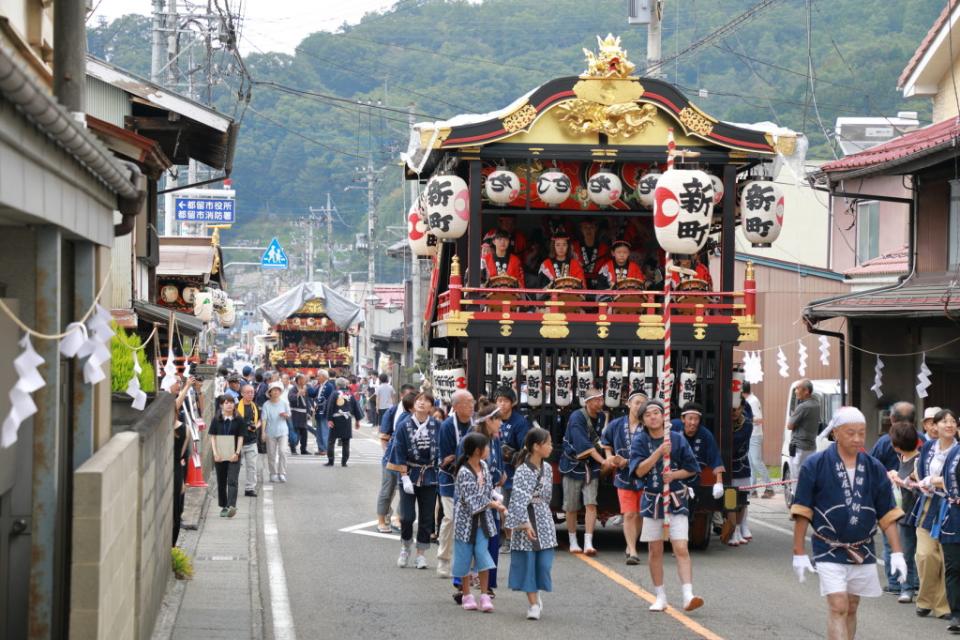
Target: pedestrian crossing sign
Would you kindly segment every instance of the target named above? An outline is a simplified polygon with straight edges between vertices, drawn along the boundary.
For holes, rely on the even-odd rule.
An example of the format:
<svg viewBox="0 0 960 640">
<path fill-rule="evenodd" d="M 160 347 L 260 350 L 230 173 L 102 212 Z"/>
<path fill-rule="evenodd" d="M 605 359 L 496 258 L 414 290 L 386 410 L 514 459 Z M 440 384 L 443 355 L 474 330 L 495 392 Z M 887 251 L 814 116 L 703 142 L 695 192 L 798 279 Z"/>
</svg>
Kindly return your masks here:
<svg viewBox="0 0 960 640">
<path fill-rule="evenodd" d="M 271 242 L 262 256 L 260 266 L 265 269 L 288 269 L 288 258 L 279 243 L 277 238 L 273 238 Z"/>
</svg>

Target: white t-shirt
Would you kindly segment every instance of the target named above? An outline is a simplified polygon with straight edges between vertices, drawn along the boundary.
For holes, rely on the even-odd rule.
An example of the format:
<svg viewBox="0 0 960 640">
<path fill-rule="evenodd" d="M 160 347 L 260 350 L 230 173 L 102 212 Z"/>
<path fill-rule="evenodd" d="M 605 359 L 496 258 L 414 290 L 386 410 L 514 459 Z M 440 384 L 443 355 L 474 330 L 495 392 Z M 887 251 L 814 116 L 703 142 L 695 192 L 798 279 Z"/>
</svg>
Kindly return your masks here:
<svg viewBox="0 0 960 640">
<path fill-rule="evenodd" d="M 385 410 L 389 408 L 393 405 L 393 397 L 394 391 L 392 386 L 387 382 L 385 383 L 380 383 L 376 388 L 375 392 L 377 408 L 379 410 Z"/>
<path fill-rule="evenodd" d="M 763 419 L 762 406 L 759 399 L 752 393 L 744 399 L 750 406 L 753 413 L 753 429 L 752 434 L 753 436 L 762 435 L 763 429 Z"/>
</svg>

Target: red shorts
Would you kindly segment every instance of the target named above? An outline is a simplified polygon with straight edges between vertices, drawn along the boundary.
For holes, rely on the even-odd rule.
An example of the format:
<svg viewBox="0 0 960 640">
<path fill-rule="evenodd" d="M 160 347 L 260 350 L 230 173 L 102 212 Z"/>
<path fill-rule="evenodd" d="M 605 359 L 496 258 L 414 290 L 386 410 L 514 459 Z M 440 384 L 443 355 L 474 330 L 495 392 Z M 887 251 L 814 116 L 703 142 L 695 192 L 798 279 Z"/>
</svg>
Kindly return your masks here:
<svg viewBox="0 0 960 640">
<path fill-rule="evenodd" d="M 640 502 L 642 493 L 641 491 L 618 488 L 617 489 L 621 514 L 634 513 L 639 513 L 640 507 Z"/>
</svg>

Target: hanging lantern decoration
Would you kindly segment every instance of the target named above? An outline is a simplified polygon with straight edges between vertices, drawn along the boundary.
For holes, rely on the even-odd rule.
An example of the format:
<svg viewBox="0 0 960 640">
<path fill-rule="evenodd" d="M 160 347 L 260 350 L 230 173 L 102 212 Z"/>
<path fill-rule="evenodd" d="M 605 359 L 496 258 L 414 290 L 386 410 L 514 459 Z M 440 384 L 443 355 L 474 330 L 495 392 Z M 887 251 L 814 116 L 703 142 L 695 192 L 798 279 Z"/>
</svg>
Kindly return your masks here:
<svg viewBox="0 0 960 640">
<path fill-rule="evenodd" d="M 623 192 L 622 182 L 616 174 L 608 170 L 604 169 L 592 175 L 587 182 L 587 188 L 588 196 L 593 203 L 602 207 L 609 206 L 618 201 Z"/>
<path fill-rule="evenodd" d="M 573 397 L 573 371 L 567 364 L 557 368 L 555 375 L 555 383 L 554 388 L 555 404 L 560 407 L 565 407 L 571 404 Z"/>
<path fill-rule="evenodd" d="M 183 288 L 182 293 L 183 301 L 189 305 L 193 305 L 195 301 L 196 296 L 199 290 L 198 287 L 188 286 Z"/>
<path fill-rule="evenodd" d="M 218 311 L 223 309 L 228 299 L 227 295 L 221 289 L 215 288 L 211 288 L 207 290 L 211 296 L 214 308 Z"/>
<path fill-rule="evenodd" d="M 623 395 L 623 374 L 618 365 L 613 365 L 607 370 L 606 377 L 606 387 L 604 399 L 606 406 L 613 409 L 619 407 L 622 401 Z"/>
<path fill-rule="evenodd" d="M 205 290 L 195 295 L 194 310 L 194 315 L 204 323 L 208 323 L 212 320 L 214 308 L 213 298 L 209 290 Z"/>
<path fill-rule="evenodd" d="M 571 194 L 572 188 L 572 184 L 570 178 L 562 172 L 557 170 L 550 170 L 542 173 L 537 180 L 537 194 L 541 201 L 550 206 L 556 206 L 566 201 Z"/>
<path fill-rule="evenodd" d="M 456 363 L 452 369 L 450 369 L 448 374 L 450 387 L 450 392 L 467 388 L 466 375 L 465 369 L 462 363 Z"/>
<path fill-rule="evenodd" d="M 677 254 L 695 254 L 701 250 L 706 242 L 712 221 L 713 203 L 713 189 L 709 174 L 699 170 L 670 169 L 658 180 L 654 195 L 654 227 L 657 240 L 666 253 Z"/>
<path fill-rule="evenodd" d="M 745 238 L 752 243 L 753 247 L 762 248 L 769 247 L 778 237 L 782 228 L 784 213 L 784 196 L 781 190 L 774 182 L 767 180 L 750 180 L 744 184 L 740 196 L 740 210 Z"/>
<path fill-rule="evenodd" d="M 434 176 L 427 182 L 425 193 L 425 211 L 427 223 L 435 236 L 441 240 L 454 240 L 463 236 L 467 229 L 469 218 L 469 190 L 466 182 L 458 176 L 450 174 Z"/>
<path fill-rule="evenodd" d="M 655 393 L 655 398 L 666 405 L 667 399 L 668 388 L 669 386 L 665 371 L 659 371 L 657 378 L 657 383 Z M 653 397 L 654 390 L 651 388 L 651 397 Z"/>
<path fill-rule="evenodd" d="M 484 190 L 485 194 L 490 201 L 499 205 L 505 205 L 516 199 L 520 193 L 520 180 L 517 174 L 505 168 L 498 168 L 488 175 L 485 181 Z"/>
<path fill-rule="evenodd" d="M 499 371 L 499 387 L 506 387 L 514 390 L 516 389 L 517 369 L 513 363 L 507 363 L 502 366 Z"/>
<path fill-rule="evenodd" d="M 413 254 L 419 257 L 432 257 L 438 253 L 439 242 L 436 236 L 432 234 L 419 201 L 411 206 L 407 216 L 407 230 L 408 242 Z"/>
<path fill-rule="evenodd" d="M 641 205 L 647 208 L 653 208 L 654 202 L 654 194 L 659 178 L 663 175 L 655 169 L 647 172 L 640 177 L 637 184 L 637 197 Z"/>
<path fill-rule="evenodd" d="M 642 366 L 636 365 L 629 374 L 628 380 L 629 386 L 629 395 L 632 395 L 636 393 L 644 393 L 649 398 L 645 386 L 645 378 Z"/>
<path fill-rule="evenodd" d="M 179 298 L 179 292 L 177 287 L 173 285 L 166 285 L 161 287 L 160 294 L 162 301 L 168 304 L 174 304 Z"/>
<path fill-rule="evenodd" d="M 577 376 L 577 396 L 578 402 L 582 405 L 593 384 L 594 376 L 590 366 L 583 366 L 578 369 Z"/>
<path fill-rule="evenodd" d="M 538 407 L 542 405 L 543 399 L 543 383 L 542 372 L 538 366 L 533 365 L 524 372 L 524 376 L 526 383 L 527 404 L 531 407 Z"/>
<path fill-rule="evenodd" d="M 731 382 L 731 391 L 732 395 L 731 400 L 731 405 L 734 410 L 740 407 L 742 399 L 743 384 L 745 380 L 745 374 L 743 365 L 737 362 L 733 367 Z"/>
<path fill-rule="evenodd" d="M 682 410 L 685 405 L 695 401 L 697 380 L 697 376 L 695 372 L 692 368 L 686 368 L 681 374 L 679 379 L 680 383 L 679 388 L 679 406 Z"/>
<path fill-rule="evenodd" d="M 235 307 L 233 301 L 228 298 L 219 314 L 220 325 L 224 328 L 230 329 L 235 324 L 236 318 Z"/>
<path fill-rule="evenodd" d="M 723 181 L 720 177 L 712 174 L 708 174 L 711 180 L 714 195 L 713 200 L 715 206 L 721 204 L 725 191 Z"/>
</svg>

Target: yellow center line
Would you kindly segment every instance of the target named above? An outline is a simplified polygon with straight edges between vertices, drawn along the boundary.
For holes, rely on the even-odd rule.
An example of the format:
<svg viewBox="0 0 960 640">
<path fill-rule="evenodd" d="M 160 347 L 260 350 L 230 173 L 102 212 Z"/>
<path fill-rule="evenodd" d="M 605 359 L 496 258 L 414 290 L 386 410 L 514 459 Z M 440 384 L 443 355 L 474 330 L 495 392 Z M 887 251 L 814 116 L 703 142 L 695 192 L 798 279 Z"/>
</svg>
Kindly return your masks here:
<svg viewBox="0 0 960 640">
<path fill-rule="evenodd" d="M 655 596 L 619 573 L 591 557 L 577 553 L 576 557 L 615 583 L 623 587 L 641 599 L 652 604 L 655 600 Z M 672 606 L 666 609 L 665 613 L 679 622 L 690 630 L 706 640 L 723 640 L 723 638 L 690 618 Z"/>
</svg>

